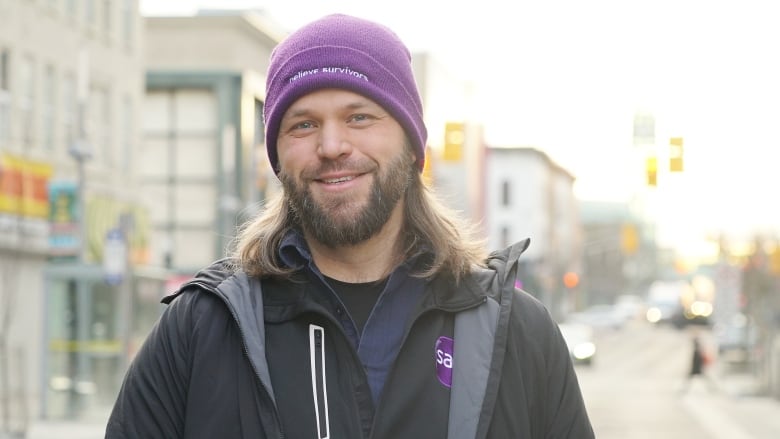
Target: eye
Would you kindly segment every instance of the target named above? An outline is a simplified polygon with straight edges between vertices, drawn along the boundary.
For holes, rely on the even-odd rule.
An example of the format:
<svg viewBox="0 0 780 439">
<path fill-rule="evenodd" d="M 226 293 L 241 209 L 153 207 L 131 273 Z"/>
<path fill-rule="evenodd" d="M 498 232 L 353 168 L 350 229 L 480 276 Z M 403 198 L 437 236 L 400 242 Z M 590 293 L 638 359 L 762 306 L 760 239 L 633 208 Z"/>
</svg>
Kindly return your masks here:
<svg viewBox="0 0 780 439">
<path fill-rule="evenodd" d="M 363 113 L 359 113 L 351 116 L 349 120 L 352 122 L 361 122 L 370 120 L 374 119 L 373 117 L 368 114 Z"/>
<path fill-rule="evenodd" d="M 299 121 L 291 121 L 282 125 L 281 131 L 291 133 L 300 132 L 304 132 L 310 130 L 316 126 L 311 120 L 303 120 Z"/>
<path fill-rule="evenodd" d="M 298 129 L 308 129 L 313 127 L 314 126 L 312 122 L 308 121 L 304 121 L 302 122 L 296 123 L 291 126 L 291 129 L 295 130 Z"/>
</svg>

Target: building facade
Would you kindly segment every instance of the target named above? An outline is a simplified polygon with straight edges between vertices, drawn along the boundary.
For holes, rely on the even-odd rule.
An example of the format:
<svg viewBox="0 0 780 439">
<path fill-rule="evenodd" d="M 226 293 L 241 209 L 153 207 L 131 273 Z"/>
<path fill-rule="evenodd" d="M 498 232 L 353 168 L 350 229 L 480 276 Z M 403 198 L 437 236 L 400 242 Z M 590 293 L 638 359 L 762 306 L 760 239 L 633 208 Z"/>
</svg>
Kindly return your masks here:
<svg viewBox="0 0 780 439">
<path fill-rule="evenodd" d="M 183 17 L 147 17 L 146 22 L 147 71 L 141 154 L 145 159 L 139 165 L 141 191 L 145 204 L 150 207 L 152 230 L 151 260 L 153 264 L 165 266 L 186 276 L 225 255 L 240 224 L 258 211 L 266 194 L 275 188 L 276 179 L 266 159 L 262 120 L 266 72 L 271 50 L 282 38 L 283 32 L 260 13 L 251 11 L 229 11 L 204 13 Z"/>
<path fill-rule="evenodd" d="M 629 203 L 600 201 L 581 202 L 581 214 L 584 232 L 583 269 L 584 267 L 583 286 L 586 292 L 586 304 L 611 304 L 621 295 L 634 295 L 644 297 L 648 286 L 658 275 L 657 249 L 655 245 L 652 225 L 634 211 Z"/>
<path fill-rule="evenodd" d="M 521 259 L 521 265 L 518 280 L 522 287 L 542 300 L 556 316 L 566 312 L 577 305 L 579 291 L 578 284 L 571 287 L 564 285 L 565 274 L 581 275 L 582 235 L 577 201 L 573 192 L 574 176 L 551 160 L 545 153 L 533 148 L 493 148 L 487 150 L 487 166 L 485 191 L 487 242 L 490 249 L 499 249 L 526 238 L 531 238 L 531 245 Z"/>
<path fill-rule="evenodd" d="M 130 326 L 129 317 L 121 312 L 123 300 L 130 300 L 129 294 L 121 295 L 119 277 L 107 281 L 103 261 L 112 259 L 111 245 L 106 246 L 108 231 L 122 229 L 117 256 L 112 262 L 119 268 L 118 277 L 125 274 L 126 257 L 142 260 L 144 216 L 135 199 L 134 163 L 144 80 L 142 26 L 137 0 L 96 1 L 92 0 L 46 1 L 0 0 L 0 268 L 0 432 L 23 431 L 28 420 L 35 417 L 78 418 L 99 412 L 116 391 L 116 375 L 122 371 L 126 353 L 120 334 Z"/>
<path fill-rule="evenodd" d="M 424 106 L 424 113 L 428 134 L 428 146 L 424 176 L 447 206 L 482 226 L 485 213 L 484 197 L 485 169 L 485 144 L 481 125 L 472 118 L 472 89 L 468 82 L 462 79 L 458 72 L 448 69 L 443 62 L 430 53 L 420 52 L 413 55 L 412 62 L 415 76 Z"/>
</svg>

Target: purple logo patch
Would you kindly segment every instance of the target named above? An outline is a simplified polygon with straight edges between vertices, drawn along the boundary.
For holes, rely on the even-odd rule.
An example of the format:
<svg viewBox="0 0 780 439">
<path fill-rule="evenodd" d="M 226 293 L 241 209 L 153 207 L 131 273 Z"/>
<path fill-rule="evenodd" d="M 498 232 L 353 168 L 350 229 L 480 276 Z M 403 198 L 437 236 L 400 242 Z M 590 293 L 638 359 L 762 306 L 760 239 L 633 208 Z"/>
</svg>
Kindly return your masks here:
<svg viewBox="0 0 780 439">
<path fill-rule="evenodd" d="M 453 364 L 454 342 L 452 338 L 442 336 L 437 339 L 435 347 L 436 371 L 439 381 L 448 388 L 452 386 L 452 370 Z"/>
</svg>

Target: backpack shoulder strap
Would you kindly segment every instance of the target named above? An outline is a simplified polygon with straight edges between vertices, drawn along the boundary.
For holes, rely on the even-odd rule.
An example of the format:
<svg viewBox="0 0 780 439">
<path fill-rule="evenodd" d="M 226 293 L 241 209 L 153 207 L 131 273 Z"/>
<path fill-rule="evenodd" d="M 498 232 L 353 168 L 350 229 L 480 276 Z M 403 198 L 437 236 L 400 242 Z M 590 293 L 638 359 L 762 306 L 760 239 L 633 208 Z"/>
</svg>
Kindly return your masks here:
<svg viewBox="0 0 780 439">
<path fill-rule="evenodd" d="M 486 437 L 500 383 L 508 333 L 508 326 L 512 301 L 515 289 L 514 282 L 517 271 L 517 257 L 510 259 L 510 264 L 499 284 L 500 294 L 497 299 L 489 297 L 484 305 L 458 313 L 455 317 L 452 380 L 448 426 L 448 439 L 470 439 Z"/>
<path fill-rule="evenodd" d="M 491 413 L 494 406 L 495 396 L 500 382 L 501 368 L 505 351 L 506 331 L 497 335 L 497 328 L 502 327 L 506 328 L 506 324 L 500 325 L 501 319 L 508 319 L 511 294 L 501 293 L 501 303 L 489 298 L 484 305 L 457 314 L 455 318 L 453 370 L 448 427 L 448 439 L 472 439 L 486 436 L 490 416 L 481 416 L 485 413 Z"/>
<path fill-rule="evenodd" d="M 498 315 L 499 303 L 489 299 L 486 304 L 457 314 L 455 318 L 452 388 L 451 387 L 448 429 L 448 439 L 472 439 L 476 437 L 478 422 L 485 397 L 494 345 L 489 341 L 494 339 Z"/>
</svg>

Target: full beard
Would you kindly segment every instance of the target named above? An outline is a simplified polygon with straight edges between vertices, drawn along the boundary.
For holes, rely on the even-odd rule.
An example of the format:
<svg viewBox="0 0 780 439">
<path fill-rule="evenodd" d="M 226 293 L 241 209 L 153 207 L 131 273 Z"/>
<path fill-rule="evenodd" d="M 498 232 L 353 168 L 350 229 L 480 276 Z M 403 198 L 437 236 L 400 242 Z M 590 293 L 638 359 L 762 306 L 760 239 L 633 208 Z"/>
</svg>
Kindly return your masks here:
<svg viewBox="0 0 780 439">
<path fill-rule="evenodd" d="M 331 247 L 338 247 L 355 245 L 365 241 L 377 234 L 387 222 L 397 204 L 408 188 L 413 177 L 414 167 L 410 165 L 408 156 L 402 154 L 390 164 L 384 173 L 377 174 L 370 189 L 367 200 L 363 202 L 354 198 L 332 197 L 320 203 L 315 199 L 308 186 L 296 182 L 294 178 L 281 172 L 280 177 L 288 204 L 298 225 L 311 237 L 324 245 Z"/>
</svg>

